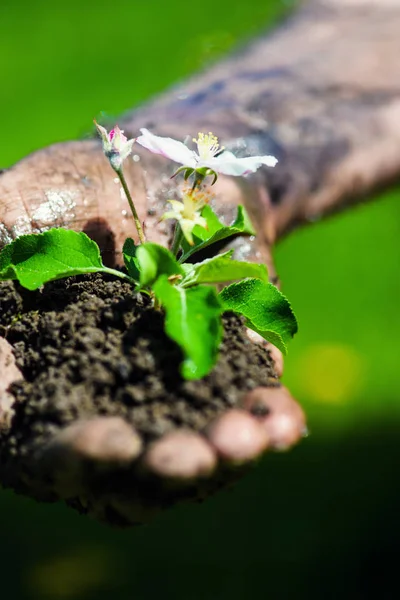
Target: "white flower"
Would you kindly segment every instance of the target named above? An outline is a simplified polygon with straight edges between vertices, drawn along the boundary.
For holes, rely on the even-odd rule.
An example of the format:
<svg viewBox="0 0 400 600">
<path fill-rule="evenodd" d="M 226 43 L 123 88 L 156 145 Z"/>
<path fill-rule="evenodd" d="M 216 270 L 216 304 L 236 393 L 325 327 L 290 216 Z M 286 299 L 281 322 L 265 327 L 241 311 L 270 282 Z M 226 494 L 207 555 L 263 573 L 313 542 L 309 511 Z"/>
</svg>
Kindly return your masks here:
<svg viewBox="0 0 400 600">
<path fill-rule="evenodd" d="M 152 152 L 156 154 L 160 154 L 190 169 L 196 170 L 203 169 L 209 169 L 216 173 L 220 173 L 225 175 L 238 176 L 246 175 L 255 171 L 263 165 L 274 167 L 278 161 L 276 158 L 270 155 L 264 156 L 257 156 L 242 158 L 238 158 L 231 152 L 219 146 L 218 138 L 211 133 L 205 134 L 199 133 L 198 138 L 193 140 L 197 145 L 197 152 L 190 150 L 187 146 L 180 142 L 171 138 L 161 137 L 155 135 L 143 128 L 139 131 L 143 134 L 136 139 L 138 143 Z"/>
<path fill-rule="evenodd" d="M 117 125 L 109 132 L 95 121 L 94 121 L 96 128 L 102 139 L 103 150 L 109 161 L 113 169 L 118 172 L 121 168 L 123 161 L 128 157 L 132 150 L 135 139 L 128 140 L 127 138 Z"/>
<path fill-rule="evenodd" d="M 178 221 L 185 237 L 189 244 L 194 245 L 192 233 L 193 229 L 197 224 L 207 228 L 207 221 L 199 214 L 206 202 L 205 195 L 203 194 L 196 195 L 195 193 L 189 192 L 184 194 L 183 198 L 183 202 L 174 200 L 167 201 L 172 205 L 172 210 L 165 213 L 162 218 L 165 219 L 174 219 Z"/>
</svg>

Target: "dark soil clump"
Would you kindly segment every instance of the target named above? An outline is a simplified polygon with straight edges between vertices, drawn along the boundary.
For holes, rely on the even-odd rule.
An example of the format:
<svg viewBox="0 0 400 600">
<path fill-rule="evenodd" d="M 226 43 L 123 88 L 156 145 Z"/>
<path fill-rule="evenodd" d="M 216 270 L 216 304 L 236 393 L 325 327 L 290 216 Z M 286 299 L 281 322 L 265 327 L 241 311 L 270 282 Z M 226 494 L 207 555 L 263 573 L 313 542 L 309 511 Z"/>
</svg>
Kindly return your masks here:
<svg viewBox="0 0 400 600">
<path fill-rule="evenodd" d="M 99 275 L 92 275 L 53 282 L 36 292 L 29 292 L 11 282 L 0 282 L 0 332 L 14 348 L 17 363 L 25 379 L 12 385 L 11 391 L 17 401 L 12 427 L 0 442 L 0 452 L 3 465 L 17 455 L 23 456 L 28 450 L 31 440 L 43 443 L 58 429 L 78 419 L 101 415 L 118 415 L 133 425 L 147 443 L 178 426 L 201 431 L 211 419 L 228 407 L 236 406 L 246 392 L 258 386 L 279 385 L 268 351 L 248 340 L 241 319 L 231 313 L 224 317 L 224 337 L 217 365 L 207 377 L 200 381 L 185 381 L 178 372 L 182 357 L 179 347 L 163 333 L 163 315 L 151 307 L 149 297 L 133 294 L 129 284 Z"/>
<path fill-rule="evenodd" d="M 19 402 L 19 426 L 35 427 L 33 420 L 46 419 L 59 427 L 79 417 L 98 415 L 120 415 L 133 425 L 148 440 L 155 438 L 178 426 L 201 430 L 211 418 L 227 407 L 236 405 L 244 393 L 260 385 L 271 385 L 275 376 L 267 350 L 248 341 L 241 319 L 233 314 L 224 317 L 225 334 L 218 362 L 213 371 L 202 381 L 185 381 L 178 371 L 182 359 L 180 348 L 163 333 L 163 315 L 151 307 L 148 297 L 140 295 L 133 296 L 130 285 L 95 275 L 84 278 L 54 282 L 46 286 L 43 292 L 28 292 L 11 283 L 2 283 L 0 289 L 0 332 L 14 348 L 17 363 L 26 380 L 13 385 L 12 390 Z"/>
</svg>

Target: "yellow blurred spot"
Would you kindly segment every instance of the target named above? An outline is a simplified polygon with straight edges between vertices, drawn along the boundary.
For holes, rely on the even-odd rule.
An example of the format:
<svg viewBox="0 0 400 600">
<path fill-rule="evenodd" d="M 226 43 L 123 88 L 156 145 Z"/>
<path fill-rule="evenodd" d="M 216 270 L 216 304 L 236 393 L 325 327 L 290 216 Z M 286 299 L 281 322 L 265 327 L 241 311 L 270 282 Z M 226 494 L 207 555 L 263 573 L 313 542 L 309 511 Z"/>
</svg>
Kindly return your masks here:
<svg viewBox="0 0 400 600">
<path fill-rule="evenodd" d="M 100 589 L 110 580 L 114 566 L 112 559 L 104 549 L 97 546 L 80 548 L 63 555 L 49 557 L 43 562 L 35 565 L 29 575 L 28 583 L 29 587 L 34 593 L 35 597 L 41 597 L 55 599 L 74 599 L 86 596 L 90 592 Z"/>
<path fill-rule="evenodd" d="M 314 401 L 326 403 L 343 403 L 352 399 L 360 392 L 364 385 L 365 379 L 364 375 L 365 371 L 363 360 L 353 347 L 333 343 L 331 344 L 319 344 L 310 346 L 301 356 L 296 365 L 297 378 L 302 395 Z"/>
</svg>

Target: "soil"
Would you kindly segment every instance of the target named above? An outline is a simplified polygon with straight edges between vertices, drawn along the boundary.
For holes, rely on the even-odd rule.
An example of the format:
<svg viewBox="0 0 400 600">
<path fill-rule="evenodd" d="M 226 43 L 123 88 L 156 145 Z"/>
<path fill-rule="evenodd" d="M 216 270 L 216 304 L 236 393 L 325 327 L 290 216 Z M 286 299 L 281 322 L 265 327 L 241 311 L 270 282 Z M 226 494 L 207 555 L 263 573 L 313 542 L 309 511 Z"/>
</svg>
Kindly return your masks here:
<svg viewBox="0 0 400 600">
<path fill-rule="evenodd" d="M 25 379 L 12 385 L 11 392 L 16 397 L 15 414 L 11 430 L 0 439 L 0 456 L 3 474 L 32 450 L 32 443 L 42 445 L 60 428 L 78 419 L 101 415 L 120 416 L 133 425 L 147 443 L 178 426 L 202 431 L 209 421 L 227 408 L 238 404 L 246 392 L 258 386 L 279 385 L 268 351 L 248 340 L 242 320 L 234 314 L 224 315 L 224 336 L 217 364 L 211 373 L 200 381 L 184 381 L 179 372 L 181 353 L 179 347 L 164 334 L 162 313 L 153 309 L 147 296 L 133 294 L 129 284 L 97 274 L 48 283 L 41 291 L 29 292 L 13 282 L 0 282 L 0 332 L 13 347 L 17 363 Z"/>
</svg>

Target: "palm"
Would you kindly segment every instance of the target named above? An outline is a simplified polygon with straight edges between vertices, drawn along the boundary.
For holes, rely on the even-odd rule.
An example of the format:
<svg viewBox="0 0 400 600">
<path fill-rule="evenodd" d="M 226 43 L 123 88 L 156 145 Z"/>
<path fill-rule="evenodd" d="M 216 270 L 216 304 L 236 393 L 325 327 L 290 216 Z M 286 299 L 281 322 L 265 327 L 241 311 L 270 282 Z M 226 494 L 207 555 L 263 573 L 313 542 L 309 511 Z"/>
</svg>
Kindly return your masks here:
<svg viewBox="0 0 400 600">
<path fill-rule="evenodd" d="M 241 473 L 243 469 L 226 469 L 227 465 L 245 466 L 268 449 L 285 449 L 299 440 L 305 428 L 303 413 L 284 388 L 278 387 L 259 386 L 249 393 L 243 395 L 240 403 L 207 420 L 203 416 L 201 429 L 195 430 L 182 420 L 182 426 L 157 436 L 145 438 L 121 416 L 102 416 L 101 410 L 87 419 L 79 416 L 67 426 L 62 425 L 46 440 L 33 436 L 21 442 L 29 456 L 30 481 L 24 492 L 46 499 L 58 496 L 106 521 L 129 524 L 148 518 L 149 497 L 152 504 L 151 512 L 180 498 L 204 496 Z M 96 142 L 85 142 L 85 151 L 80 144 L 67 145 L 44 157 L 38 153 L 2 176 L 5 228 L 10 232 L 24 218 L 35 231 L 55 224 L 86 231 L 100 243 L 108 263 L 118 263 L 123 239 L 134 230 L 110 170 Z M 163 207 L 159 200 L 158 187 L 165 176 L 163 162 L 156 162 L 146 166 L 151 169 L 152 178 L 147 177 L 147 190 L 141 185 L 140 169 L 133 166 L 127 173 L 141 216 L 144 220 L 148 239 L 166 242 L 170 232 L 159 220 Z M 20 377 L 7 343 L 3 338 L 0 353 L 1 366 L 5 373 L 1 393 L 3 444 L 11 443 L 17 428 L 13 405 L 13 396 L 6 390 L 9 384 Z M 218 191 L 220 213 L 229 218 L 237 202 L 242 198 L 229 181 L 220 181 Z M 237 240 L 235 245 L 237 254 L 268 261 L 269 247 L 248 240 Z M 22 472 L 26 467 L 26 461 L 15 461 L 4 477 L 5 482 L 21 490 Z M 17 180 L 25 180 L 20 212 L 7 210 L 8 206 L 15 206 L 13 192 Z M 67 159 L 75 168 L 60 177 L 60 165 Z M 108 484 L 104 486 L 104 471 L 119 493 L 110 493 Z M 134 493 L 126 478 L 127 471 L 137 482 Z M 261 344 L 251 333 L 251 343 Z M 115 212 L 115 203 L 120 201 L 120 210 Z M 155 422 L 153 430 L 162 432 Z M 35 178 L 27 176 L 34 170 Z M 282 357 L 275 353 L 278 363 Z"/>
</svg>

